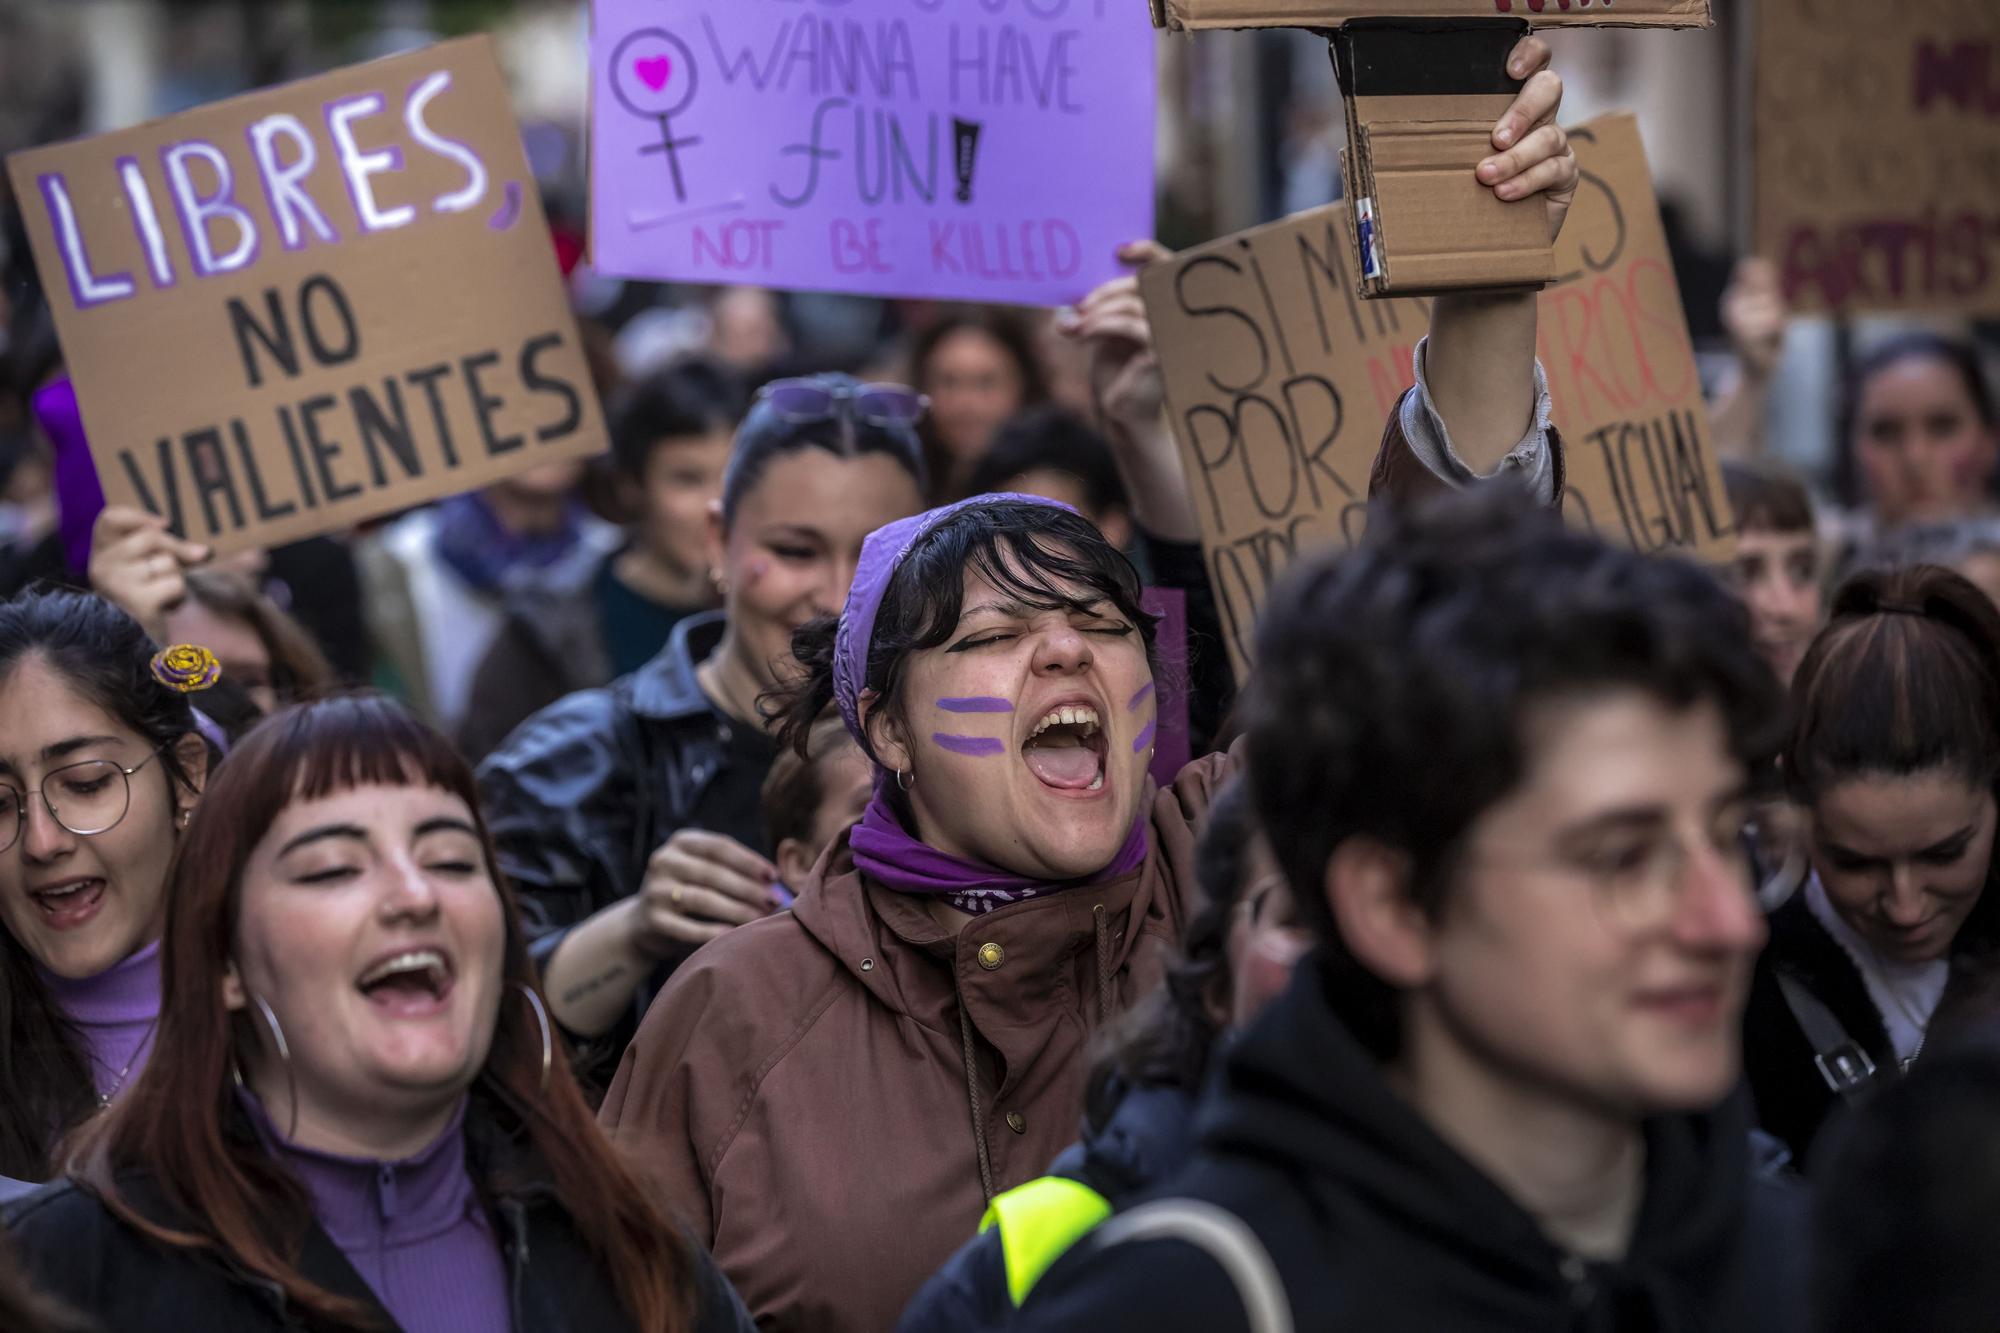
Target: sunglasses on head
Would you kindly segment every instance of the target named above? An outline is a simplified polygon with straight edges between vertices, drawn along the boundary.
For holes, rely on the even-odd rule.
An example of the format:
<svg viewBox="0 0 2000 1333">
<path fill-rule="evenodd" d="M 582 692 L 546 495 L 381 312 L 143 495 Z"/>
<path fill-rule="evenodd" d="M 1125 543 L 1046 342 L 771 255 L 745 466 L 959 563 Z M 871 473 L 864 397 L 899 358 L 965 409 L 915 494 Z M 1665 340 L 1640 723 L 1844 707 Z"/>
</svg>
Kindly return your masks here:
<svg viewBox="0 0 2000 1333">
<path fill-rule="evenodd" d="M 844 409 L 860 422 L 883 427 L 914 427 L 929 408 L 929 398 L 905 386 L 883 383 L 854 385 L 825 383 L 810 379 L 785 379 L 764 386 L 758 398 L 784 420 L 796 424 L 807 424 L 836 419 Z"/>
</svg>

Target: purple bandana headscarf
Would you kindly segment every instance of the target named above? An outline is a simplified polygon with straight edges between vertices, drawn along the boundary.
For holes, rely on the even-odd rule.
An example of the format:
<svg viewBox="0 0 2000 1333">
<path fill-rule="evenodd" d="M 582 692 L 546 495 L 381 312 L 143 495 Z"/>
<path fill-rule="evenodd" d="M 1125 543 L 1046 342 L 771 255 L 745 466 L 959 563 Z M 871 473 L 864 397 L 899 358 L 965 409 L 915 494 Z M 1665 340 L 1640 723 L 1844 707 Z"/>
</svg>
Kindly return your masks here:
<svg viewBox="0 0 2000 1333">
<path fill-rule="evenodd" d="M 849 837 L 856 868 L 894 892 L 944 896 L 953 907 L 977 915 L 1053 891 L 1119 878 L 1140 868 L 1147 851 L 1146 823 L 1143 810 L 1116 857 L 1095 876 L 1068 882 L 1039 880 L 984 863 L 956 857 L 924 844 L 905 829 L 883 794 L 890 775 L 876 757 L 862 727 L 859 709 L 875 622 L 892 577 L 911 551 L 942 523 L 968 507 L 1004 502 L 1033 504 L 1075 512 L 1071 507 L 1042 497 L 1011 493 L 996 493 L 977 496 L 888 524 L 869 535 L 864 544 L 836 634 L 833 670 L 835 699 L 849 733 L 876 766 L 875 796 Z"/>
</svg>

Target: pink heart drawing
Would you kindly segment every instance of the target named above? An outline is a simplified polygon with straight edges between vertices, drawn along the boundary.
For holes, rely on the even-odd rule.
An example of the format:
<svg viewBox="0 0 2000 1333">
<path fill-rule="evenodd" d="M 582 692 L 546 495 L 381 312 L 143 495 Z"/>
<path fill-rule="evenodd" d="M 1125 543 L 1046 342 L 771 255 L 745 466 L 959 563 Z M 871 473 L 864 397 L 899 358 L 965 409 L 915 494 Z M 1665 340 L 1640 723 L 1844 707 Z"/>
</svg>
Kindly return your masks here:
<svg viewBox="0 0 2000 1333">
<path fill-rule="evenodd" d="M 668 81 L 672 68 L 671 58 L 665 54 L 651 57 L 635 59 L 634 70 L 642 81 L 654 92 L 660 91 Z"/>
</svg>

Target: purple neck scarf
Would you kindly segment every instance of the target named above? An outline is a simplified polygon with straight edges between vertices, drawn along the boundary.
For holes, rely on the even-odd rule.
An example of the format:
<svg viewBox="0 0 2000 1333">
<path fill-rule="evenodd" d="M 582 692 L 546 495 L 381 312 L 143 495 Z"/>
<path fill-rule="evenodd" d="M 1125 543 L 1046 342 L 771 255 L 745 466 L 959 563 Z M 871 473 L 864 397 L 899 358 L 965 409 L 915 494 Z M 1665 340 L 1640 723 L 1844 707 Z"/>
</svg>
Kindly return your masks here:
<svg viewBox="0 0 2000 1333">
<path fill-rule="evenodd" d="M 1041 497 L 1008 492 L 977 496 L 888 524 L 870 534 L 864 543 L 836 635 L 833 672 L 835 699 L 848 731 L 876 767 L 876 795 L 849 836 L 856 867 L 869 878 L 896 892 L 944 897 L 954 907 L 977 916 L 1032 897 L 1129 875 L 1143 863 L 1148 848 L 1147 823 L 1142 809 L 1118 854 L 1097 874 L 1073 881 L 1041 880 L 947 854 L 925 844 L 906 830 L 885 798 L 886 783 L 894 779 L 874 754 L 861 724 L 860 709 L 873 630 L 883 600 L 898 568 L 911 552 L 942 523 L 968 507 L 1006 502 L 1030 504 L 1074 511 L 1069 506 Z"/>
<path fill-rule="evenodd" d="M 944 897 L 951 906 L 975 916 L 1048 893 L 1114 880 L 1134 872 L 1143 864 L 1148 848 L 1147 825 L 1142 811 L 1112 862 L 1094 875 L 1071 881 L 1039 880 L 981 862 L 957 857 L 927 845 L 905 830 L 877 786 L 878 792 L 866 809 L 861 822 L 850 830 L 850 846 L 856 867 L 870 879 L 896 892 Z"/>
</svg>

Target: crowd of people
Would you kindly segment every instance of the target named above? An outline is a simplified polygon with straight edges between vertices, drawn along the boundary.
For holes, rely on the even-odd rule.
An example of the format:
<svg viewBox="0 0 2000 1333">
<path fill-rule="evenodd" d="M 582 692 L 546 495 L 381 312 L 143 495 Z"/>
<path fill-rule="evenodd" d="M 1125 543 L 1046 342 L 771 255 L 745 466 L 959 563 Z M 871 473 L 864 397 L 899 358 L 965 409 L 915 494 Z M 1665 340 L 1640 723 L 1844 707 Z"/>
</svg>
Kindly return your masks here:
<svg viewBox="0 0 2000 1333">
<path fill-rule="evenodd" d="M 9 450 L 0 694 L 0 1327 L 30 1333 L 159 1328 L 868 1333 L 985 1330 L 1987 1331 L 2000 1200 L 1989 1119 L 2000 1106 L 2000 896 L 1987 900 L 2000 812 L 2000 418 L 1972 346 L 1927 334 L 1893 339 L 1856 363 L 1843 418 L 1844 508 L 1829 506 L 1758 447 L 1785 316 L 1766 268 L 1747 262 L 1724 307 L 1742 369 L 1714 409 L 1737 538 L 1726 568 L 1632 552 L 1565 522 L 1565 443 L 1550 422 L 1532 292 L 1439 295 L 1406 393 L 1383 422 L 1367 530 L 1353 550 L 1303 553 L 1263 607 L 1250 677 L 1233 681 L 1136 280 L 1124 277 L 1039 325 L 1010 312 L 914 308 L 869 365 L 802 362 L 765 293 L 716 298 L 711 347 L 635 373 L 600 357 L 611 457 L 527 472 L 358 533 L 223 558 L 73 482 L 76 411 L 29 272 L 12 273 L 0 430 Z M 1526 41 L 1521 90 L 1478 177 L 1502 198 L 1544 197 L 1553 236 L 1579 183 L 1545 44 Z M 1186 702 L 1193 761 L 1168 781 L 1153 776 L 1166 693 Z M 1166 664 L 1147 586 L 1185 594 L 1187 665 Z M 1119 256 L 1135 270 L 1165 253 L 1137 240 Z"/>
</svg>

